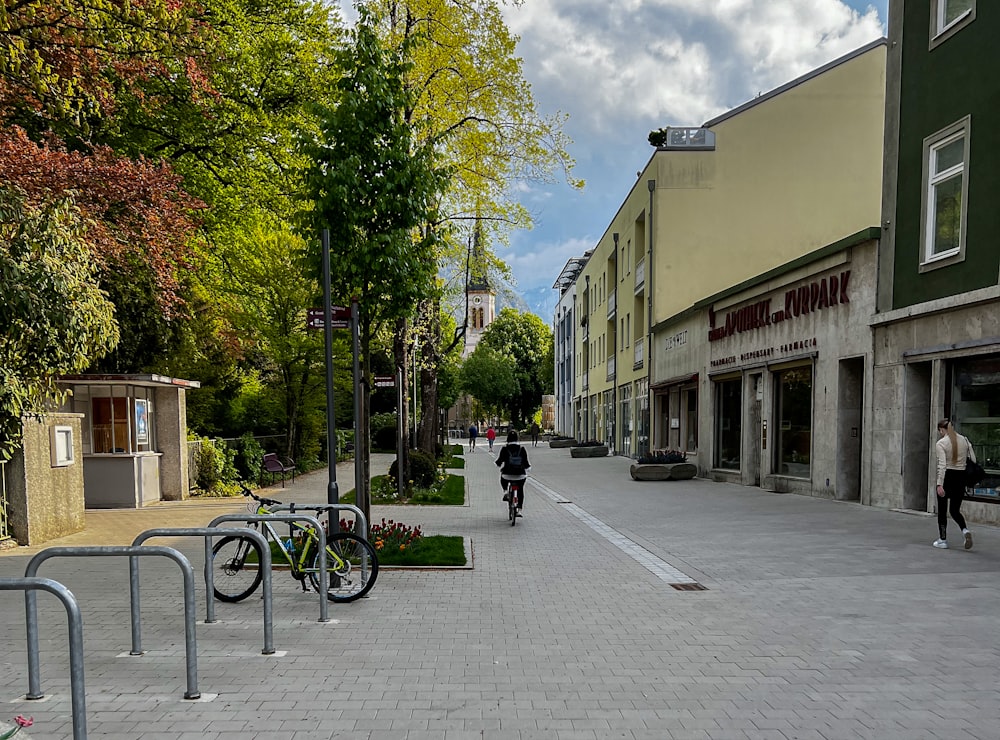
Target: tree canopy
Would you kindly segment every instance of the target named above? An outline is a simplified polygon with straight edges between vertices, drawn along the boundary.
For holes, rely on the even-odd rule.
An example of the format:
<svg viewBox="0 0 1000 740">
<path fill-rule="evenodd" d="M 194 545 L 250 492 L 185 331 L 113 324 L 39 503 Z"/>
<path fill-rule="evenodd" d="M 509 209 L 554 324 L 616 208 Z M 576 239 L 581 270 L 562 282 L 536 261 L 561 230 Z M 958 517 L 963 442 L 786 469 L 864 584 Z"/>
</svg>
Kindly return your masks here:
<svg viewBox="0 0 1000 740">
<path fill-rule="evenodd" d="M 21 416 L 39 415 L 61 397 L 54 380 L 58 375 L 81 371 L 96 357 L 114 347 L 118 337 L 111 304 L 96 286 L 90 252 L 83 238 L 84 226 L 79 213 L 69 199 L 54 200 L 37 207 L 29 205 L 24 195 L 8 187 L 0 186 L 0 313 L 0 326 L 5 327 L 0 337 L 0 460 L 7 460 L 20 445 Z"/>
</svg>

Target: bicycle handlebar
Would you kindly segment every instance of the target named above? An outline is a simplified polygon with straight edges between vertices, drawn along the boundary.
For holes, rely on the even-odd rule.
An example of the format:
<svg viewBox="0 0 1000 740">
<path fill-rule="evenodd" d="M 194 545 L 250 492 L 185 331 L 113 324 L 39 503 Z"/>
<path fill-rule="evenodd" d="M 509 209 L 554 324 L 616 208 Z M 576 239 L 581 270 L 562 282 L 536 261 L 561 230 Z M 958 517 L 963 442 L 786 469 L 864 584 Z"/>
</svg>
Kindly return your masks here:
<svg viewBox="0 0 1000 740">
<path fill-rule="evenodd" d="M 249 497 L 266 506 L 277 505 L 282 503 L 280 501 L 256 495 L 251 490 L 241 483 L 239 484 L 243 497 Z"/>
</svg>

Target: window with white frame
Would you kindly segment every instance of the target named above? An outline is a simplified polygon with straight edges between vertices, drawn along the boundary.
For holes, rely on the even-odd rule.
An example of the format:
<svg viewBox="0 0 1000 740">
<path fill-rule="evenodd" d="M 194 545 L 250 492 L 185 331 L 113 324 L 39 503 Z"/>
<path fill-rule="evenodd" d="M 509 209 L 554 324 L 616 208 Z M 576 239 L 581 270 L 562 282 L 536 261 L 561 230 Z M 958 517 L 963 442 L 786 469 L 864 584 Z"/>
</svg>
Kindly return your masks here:
<svg viewBox="0 0 1000 740">
<path fill-rule="evenodd" d="M 975 19 L 976 7 L 976 0 L 931 0 L 931 48 L 942 42 L 966 25 Z"/>
<path fill-rule="evenodd" d="M 970 117 L 966 118 L 924 140 L 924 180 L 925 186 L 922 207 L 923 243 L 922 268 L 932 268 L 956 261 L 964 257 L 968 178 L 969 130 Z"/>
</svg>

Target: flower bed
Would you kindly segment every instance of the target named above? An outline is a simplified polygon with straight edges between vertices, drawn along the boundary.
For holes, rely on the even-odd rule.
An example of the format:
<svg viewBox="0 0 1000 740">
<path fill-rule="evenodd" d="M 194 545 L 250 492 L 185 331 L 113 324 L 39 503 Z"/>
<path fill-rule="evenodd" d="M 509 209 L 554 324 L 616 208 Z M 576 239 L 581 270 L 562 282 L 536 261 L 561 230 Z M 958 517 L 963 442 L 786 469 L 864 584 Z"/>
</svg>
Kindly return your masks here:
<svg viewBox="0 0 1000 740">
<path fill-rule="evenodd" d="M 571 457 L 576 458 L 582 458 L 603 457 L 609 455 L 609 450 L 608 446 L 595 440 L 577 443 L 570 448 Z"/>
<path fill-rule="evenodd" d="M 549 440 L 549 447 L 555 449 L 569 448 L 578 444 L 574 438 L 562 437 L 554 437 Z"/>
</svg>

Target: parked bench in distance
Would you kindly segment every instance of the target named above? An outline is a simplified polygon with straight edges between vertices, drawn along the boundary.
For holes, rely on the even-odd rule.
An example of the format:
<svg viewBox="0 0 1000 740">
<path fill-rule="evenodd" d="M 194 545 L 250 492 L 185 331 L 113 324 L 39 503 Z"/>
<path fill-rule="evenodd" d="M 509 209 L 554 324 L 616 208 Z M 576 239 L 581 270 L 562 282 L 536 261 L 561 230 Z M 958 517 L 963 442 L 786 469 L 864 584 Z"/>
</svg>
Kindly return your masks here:
<svg viewBox="0 0 1000 740">
<path fill-rule="evenodd" d="M 275 453 L 268 453 L 263 456 L 262 462 L 265 472 L 269 473 L 271 477 L 271 485 L 274 484 L 276 475 L 281 474 L 282 489 L 285 487 L 285 482 L 286 476 L 290 471 L 292 483 L 294 480 L 296 471 L 294 461 L 288 458 L 281 458 Z"/>
</svg>

